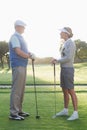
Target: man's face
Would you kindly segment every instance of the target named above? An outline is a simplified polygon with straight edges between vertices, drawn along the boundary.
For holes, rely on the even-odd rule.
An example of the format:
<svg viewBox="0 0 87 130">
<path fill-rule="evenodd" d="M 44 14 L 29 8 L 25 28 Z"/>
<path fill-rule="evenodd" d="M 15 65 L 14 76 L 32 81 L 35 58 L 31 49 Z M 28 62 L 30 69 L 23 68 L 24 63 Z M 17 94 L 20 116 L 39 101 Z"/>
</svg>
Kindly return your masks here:
<svg viewBox="0 0 87 130">
<path fill-rule="evenodd" d="M 25 27 L 23 26 L 19 26 L 19 25 L 15 27 L 16 31 L 21 34 L 24 33 Z"/>
</svg>

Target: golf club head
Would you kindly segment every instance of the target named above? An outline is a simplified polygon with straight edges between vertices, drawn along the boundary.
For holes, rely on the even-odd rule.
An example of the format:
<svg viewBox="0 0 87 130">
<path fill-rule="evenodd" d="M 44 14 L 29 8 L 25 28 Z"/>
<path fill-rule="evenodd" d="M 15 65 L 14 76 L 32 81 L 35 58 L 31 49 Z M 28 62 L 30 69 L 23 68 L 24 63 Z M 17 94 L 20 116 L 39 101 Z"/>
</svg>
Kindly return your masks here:
<svg viewBox="0 0 87 130">
<path fill-rule="evenodd" d="M 40 116 L 38 115 L 37 114 L 36 119 L 40 119 Z"/>
<path fill-rule="evenodd" d="M 55 115 L 53 115 L 52 118 L 54 119 L 58 116 Z"/>
</svg>

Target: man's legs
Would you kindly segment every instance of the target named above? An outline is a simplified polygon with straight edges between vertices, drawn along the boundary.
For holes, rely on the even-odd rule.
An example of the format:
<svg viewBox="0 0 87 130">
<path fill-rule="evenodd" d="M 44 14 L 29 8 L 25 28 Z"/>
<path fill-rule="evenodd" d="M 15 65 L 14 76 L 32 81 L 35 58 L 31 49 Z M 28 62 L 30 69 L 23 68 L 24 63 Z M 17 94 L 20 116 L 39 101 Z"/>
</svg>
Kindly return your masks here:
<svg viewBox="0 0 87 130">
<path fill-rule="evenodd" d="M 26 71 L 26 68 L 24 67 L 15 67 L 14 69 L 13 67 L 12 73 L 13 79 L 12 83 L 12 87 L 10 101 L 10 114 L 13 115 L 18 115 L 19 111 L 21 111 L 22 107 L 22 104 L 24 92 L 25 85 L 24 87 L 25 83 L 26 72 L 25 74 Z"/>
</svg>

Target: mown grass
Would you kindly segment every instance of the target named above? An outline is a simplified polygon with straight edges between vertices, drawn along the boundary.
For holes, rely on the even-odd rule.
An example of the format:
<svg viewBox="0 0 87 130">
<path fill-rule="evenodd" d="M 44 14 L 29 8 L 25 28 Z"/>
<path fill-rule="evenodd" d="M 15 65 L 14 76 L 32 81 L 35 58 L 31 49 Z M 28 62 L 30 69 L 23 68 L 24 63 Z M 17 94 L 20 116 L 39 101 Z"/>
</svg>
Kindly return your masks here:
<svg viewBox="0 0 87 130">
<path fill-rule="evenodd" d="M 8 119 L 9 113 L 10 92 L 10 89 L 0 89 L 0 130 L 37 130 L 87 130 L 87 100 L 86 102 L 87 94 L 87 88 L 85 87 L 81 87 L 75 86 L 76 92 L 78 99 L 78 103 L 79 119 L 74 121 L 67 121 L 67 118 L 69 117 L 60 117 L 53 119 L 52 118 L 52 117 L 55 113 L 54 88 L 53 86 L 46 86 L 48 87 L 41 86 L 37 87 L 37 92 L 38 110 L 39 114 L 41 118 L 39 119 L 37 119 L 35 118 L 36 114 L 35 100 L 34 89 L 32 86 L 27 86 L 25 92 L 23 107 L 24 111 L 28 112 L 32 115 L 29 117 L 28 117 L 23 121 L 16 121 L 10 120 Z M 63 96 L 61 90 L 59 86 L 57 86 L 56 101 L 56 110 L 57 112 L 61 110 L 63 107 Z M 73 109 L 71 101 L 70 100 L 69 109 L 69 115 L 71 115 L 73 111 Z"/>
<path fill-rule="evenodd" d="M 80 63 L 78 64 L 74 64 L 75 68 L 75 88 L 78 99 L 78 103 L 79 119 L 74 121 L 67 121 L 67 118 L 69 117 L 61 117 L 54 119 L 52 119 L 52 117 L 55 113 L 55 104 L 54 86 L 48 85 L 50 86 L 46 86 L 36 85 L 37 89 L 38 110 L 39 114 L 41 118 L 39 120 L 35 118 L 36 114 L 35 97 L 34 90 L 34 86 L 32 86 L 29 84 L 33 84 L 33 79 L 32 74 L 33 76 L 32 70 L 32 66 L 30 65 L 28 66 L 27 71 L 27 80 L 26 84 L 27 84 L 30 86 L 26 86 L 24 99 L 23 106 L 24 111 L 28 112 L 32 115 L 23 121 L 15 121 L 9 120 L 8 116 L 9 116 L 10 93 L 11 81 L 11 70 L 6 69 L 8 68 L 2 69 L 0 69 L 0 84 L 4 85 L 6 84 L 10 84 L 10 85 L 9 89 L 0 89 L 0 130 L 45 130 L 86 130 L 87 128 L 87 100 L 86 102 L 87 96 L 87 86 L 82 86 L 82 84 L 87 84 L 87 63 Z M 54 83 L 53 70 L 53 66 L 49 65 L 35 65 L 35 69 L 36 81 L 37 84 L 52 84 Z M 61 110 L 63 107 L 63 95 L 59 86 L 56 86 L 56 110 L 57 112 Z M 59 77 L 60 69 L 59 65 L 56 65 L 56 83 L 60 84 L 59 83 Z M 73 109 L 71 101 L 70 100 L 69 109 L 69 115 L 71 115 L 73 111 Z M 79 84 L 79 86 L 76 86 L 76 84 Z"/>
<path fill-rule="evenodd" d="M 35 70 L 36 84 L 52 84 L 54 83 L 53 70 L 54 72 L 53 67 L 53 66 L 49 64 L 50 65 L 35 65 Z M 87 84 L 87 75 L 86 77 L 87 73 L 87 62 L 83 63 L 74 64 L 75 68 L 75 74 L 74 81 L 75 79 L 75 84 Z M 0 69 L 0 84 L 11 84 L 11 76 L 12 78 L 11 70 L 9 70 L 6 68 L 4 69 Z M 30 64 L 27 68 L 27 79 L 26 83 L 27 85 L 32 84 L 33 84 L 33 76 L 32 78 L 33 74 L 32 71 L 32 67 Z M 58 65 L 56 65 L 56 83 L 58 83 L 59 85 L 60 81 L 60 66 Z"/>
</svg>

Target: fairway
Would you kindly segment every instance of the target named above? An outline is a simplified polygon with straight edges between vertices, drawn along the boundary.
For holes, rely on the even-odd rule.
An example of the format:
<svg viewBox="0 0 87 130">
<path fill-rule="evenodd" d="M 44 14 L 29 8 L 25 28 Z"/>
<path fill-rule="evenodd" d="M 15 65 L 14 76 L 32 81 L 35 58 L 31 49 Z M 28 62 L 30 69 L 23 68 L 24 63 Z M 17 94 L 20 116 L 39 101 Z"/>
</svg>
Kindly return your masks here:
<svg viewBox="0 0 87 130">
<path fill-rule="evenodd" d="M 9 109 L 10 89 L 0 89 L 0 126 L 0 130 L 37 130 L 74 130 L 87 130 L 87 100 L 86 102 L 87 96 L 87 87 L 81 87 L 75 86 L 76 91 L 78 99 L 78 105 L 79 115 L 79 119 L 74 121 L 67 121 L 67 118 L 69 117 L 59 117 L 55 119 L 52 119 L 52 117 L 55 113 L 55 107 L 54 109 L 55 104 L 54 99 L 54 86 L 37 86 L 37 93 L 38 107 L 38 111 L 41 118 L 39 119 L 37 119 L 35 118 L 36 114 L 35 99 L 34 90 L 33 86 L 26 86 L 24 101 L 23 105 L 24 111 L 28 112 L 32 115 L 29 117 L 28 117 L 23 121 L 16 121 L 10 120 L 8 119 L 9 113 Z M 63 107 L 63 96 L 61 90 L 59 86 L 57 86 L 56 93 L 56 110 L 57 112 L 61 110 Z M 69 109 L 69 115 L 71 115 L 73 111 L 73 109 L 71 101 L 70 100 Z"/>
<path fill-rule="evenodd" d="M 35 63 L 35 70 L 36 84 L 45 84 L 43 85 L 48 84 L 53 84 L 54 82 L 54 69 L 52 65 L 51 64 L 45 65 L 36 65 Z M 75 84 L 80 84 L 84 85 L 83 84 L 87 85 L 87 75 L 86 77 L 87 73 L 87 62 L 83 63 L 74 64 L 75 68 L 75 74 L 74 81 L 75 79 Z M 8 70 L 6 67 L 5 69 L 1 69 L 0 72 L 0 84 L 4 84 L 8 85 L 6 84 L 11 84 L 12 77 L 11 70 Z M 32 66 L 30 65 L 28 65 L 27 70 L 27 78 L 26 85 L 30 85 L 33 84 L 33 77 Z M 60 82 L 60 66 L 58 65 L 56 65 L 56 83 L 59 84 Z"/>
<path fill-rule="evenodd" d="M 54 86 L 52 84 L 54 83 L 53 66 L 51 65 L 35 65 L 36 84 L 37 84 L 39 85 L 36 85 L 37 95 L 38 114 L 39 114 L 41 118 L 40 119 L 36 119 L 36 113 L 35 96 L 33 83 L 33 79 L 32 66 L 30 65 L 28 66 L 27 71 L 27 79 L 25 93 L 24 99 L 23 106 L 24 111 L 28 112 L 32 115 L 23 121 L 17 121 L 9 120 L 8 115 L 9 117 L 10 97 L 11 79 L 12 77 L 11 72 L 12 71 L 5 68 L 0 70 L 0 84 L 2 84 L 2 86 L 0 86 L 0 130 L 87 130 L 87 84 L 87 63 L 81 63 L 79 64 L 74 64 L 75 68 L 75 88 L 78 99 L 78 103 L 79 119 L 74 121 L 67 121 L 67 118 L 69 117 L 59 117 L 55 119 L 52 119 L 52 117 L 55 113 L 55 94 L 56 94 L 56 107 L 56 112 L 59 112 L 63 107 L 63 95 L 59 86 L 60 85 L 56 85 L 56 93 L 55 92 L 54 90 Z M 60 78 L 60 66 L 58 65 L 56 65 L 56 83 L 59 84 Z M 73 110 L 73 108 L 71 100 L 70 99 L 69 110 L 69 116 L 72 114 Z"/>
</svg>

